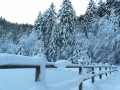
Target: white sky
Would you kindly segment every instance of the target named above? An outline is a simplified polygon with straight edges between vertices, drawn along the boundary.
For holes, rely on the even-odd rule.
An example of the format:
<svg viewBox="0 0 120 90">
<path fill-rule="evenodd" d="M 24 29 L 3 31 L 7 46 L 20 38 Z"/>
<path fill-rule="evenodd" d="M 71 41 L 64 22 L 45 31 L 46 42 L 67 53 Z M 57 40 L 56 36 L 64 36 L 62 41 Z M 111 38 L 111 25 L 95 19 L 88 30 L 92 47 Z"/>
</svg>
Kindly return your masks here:
<svg viewBox="0 0 120 90">
<path fill-rule="evenodd" d="M 0 16 L 1 16 L 7 20 L 11 22 L 26 23 L 33 24 L 38 15 L 39 11 L 43 12 L 42 13 L 47 9 L 48 9 L 52 1 L 54 3 L 56 7 L 56 11 L 58 11 L 63 0 L 0 0 Z M 73 6 L 76 12 L 77 16 L 81 15 L 79 14 L 84 14 L 88 4 L 90 0 L 71 0 Z"/>
</svg>

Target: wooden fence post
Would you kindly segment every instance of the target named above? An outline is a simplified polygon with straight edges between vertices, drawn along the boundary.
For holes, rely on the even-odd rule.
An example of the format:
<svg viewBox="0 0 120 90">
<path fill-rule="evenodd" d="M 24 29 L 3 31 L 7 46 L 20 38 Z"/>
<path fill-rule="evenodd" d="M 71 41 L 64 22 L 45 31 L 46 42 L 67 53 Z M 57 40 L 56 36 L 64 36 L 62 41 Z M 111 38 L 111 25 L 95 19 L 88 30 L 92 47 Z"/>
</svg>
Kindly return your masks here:
<svg viewBox="0 0 120 90">
<path fill-rule="evenodd" d="M 118 67 L 115 67 L 115 71 L 118 71 L 117 68 Z"/>
<path fill-rule="evenodd" d="M 91 80 L 92 83 L 94 83 L 94 75 Z M 92 67 L 92 74 L 94 74 L 94 67 Z"/>
<path fill-rule="evenodd" d="M 40 66 L 36 67 L 36 71 L 35 82 L 38 81 L 40 72 L 40 67 L 38 67 Z"/>
<path fill-rule="evenodd" d="M 100 74 L 99 77 L 99 79 L 102 79 L 102 74 Z M 101 66 L 100 68 L 99 66 L 99 73 L 102 69 Z"/>
<path fill-rule="evenodd" d="M 108 73 L 111 74 L 111 65 L 109 68 L 110 72 Z"/>
<path fill-rule="evenodd" d="M 83 86 L 83 85 L 82 81 L 79 86 L 79 90 L 82 90 Z M 79 75 L 81 75 L 82 71 L 82 67 L 79 67 Z"/>
<path fill-rule="evenodd" d="M 112 71 L 114 72 L 115 71 L 115 67 L 112 66 Z"/>
<path fill-rule="evenodd" d="M 107 67 L 105 67 L 105 70 L 107 71 Z M 105 74 L 105 76 L 107 76 L 107 72 Z"/>
</svg>

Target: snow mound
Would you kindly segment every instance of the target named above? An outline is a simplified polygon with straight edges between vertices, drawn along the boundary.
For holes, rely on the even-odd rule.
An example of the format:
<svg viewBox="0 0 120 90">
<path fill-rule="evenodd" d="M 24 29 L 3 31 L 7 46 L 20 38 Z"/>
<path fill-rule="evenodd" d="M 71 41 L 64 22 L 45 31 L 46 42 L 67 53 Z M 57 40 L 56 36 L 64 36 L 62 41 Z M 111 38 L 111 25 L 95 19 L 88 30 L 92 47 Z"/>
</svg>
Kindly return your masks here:
<svg viewBox="0 0 120 90">
<path fill-rule="evenodd" d="M 99 65 L 100 66 L 102 66 L 104 64 L 100 62 Z"/>
<path fill-rule="evenodd" d="M 70 61 L 64 60 L 60 60 L 56 62 L 55 61 L 55 66 L 59 68 L 64 68 L 69 65 L 73 65 L 72 64 Z"/>
<path fill-rule="evenodd" d="M 38 81 L 40 82 L 36 82 L 32 88 L 29 90 L 46 90 L 45 82 L 42 82 Z"/>
<path fill-rule="evenodd" d="M 46 64 L 47 61 L 45 56 L 43 55 L 36 56 L 32 57 L 19 55 L 9 54 L 3 53 L 1 54 L 0 55 L 0 66 L 7 65 L 37 65 Z"/>
<path fill-rule="evenodd" d="M 105 66 L 110 66 L 110 64 L 109 63 L 105 63 Z"/>
</svg>

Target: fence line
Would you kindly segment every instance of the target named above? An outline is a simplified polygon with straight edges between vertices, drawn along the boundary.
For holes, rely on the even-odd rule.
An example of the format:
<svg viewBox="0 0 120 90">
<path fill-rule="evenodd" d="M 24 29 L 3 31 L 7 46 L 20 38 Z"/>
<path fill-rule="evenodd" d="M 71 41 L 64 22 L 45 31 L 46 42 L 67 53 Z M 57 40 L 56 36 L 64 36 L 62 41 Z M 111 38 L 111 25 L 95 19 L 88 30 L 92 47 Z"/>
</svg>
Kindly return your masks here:
<svg viewBox="0 0 120 90">
<path fill-rule="evenodd" d="M 98 76 L 99 76 L 99 79 L 102 79 L 102 75 L 108 76 L 108 72 L 110 74 L 113 72 L 118 71 L 117 68 L 117 66 L 112 66 L 114 65 L 109 66 L 103 65 L 102 66 L 96 65 L 74 65 L 76 64 L 69 66 L 64 67 L 67 68 L 78 68 L 79 70 L 79 75 L 81 75 L 84 68 L 88 68 L 89 69 L 90 68 L 92 72 L 91 71 L 92 75 L 86 78 L 85 77 L 81 83 L 80 81 L 79 90 L 83 90 L 83 82 L 89 79 L 91 79 L 91 83 L 94 83 L 95 81 L 95 77 Z M 52 65 L 47 65 L 46 68 L 58 68 L 56 66 Z M 95 68 L 99 68 L 99 73 L 95 73 Z M 102 71 L 103 67 L 105 71 Z M 108 71 L 108 69 L 109 69 L 109 70 Z"/>
<path fill-rule="evenodd" d="M 88 77 L 85 77 L 81 83 L 80 81 L 79 90 L 83 90 L 83 82 L 89 79 L 91 79 L 91 83 L 94 83 L 95 81 L 95 77 L 98 76 L 99 76 L 99 79 L 102 79 L 102 75 L 108 76 L 108 72 L 110 74 L 113 72 L 117 71 L 117 66 L 112 66 L 114 65 L 109 66 L 101 65 L 103 66 L 95 65 L 84 65 L 74 64 L 70 66 L 66 66 L 65 68 L 78 68 L 79 70 L 79 75 L 82 75 L 82 72 L 84 68 L 92 69 L 91 70 L 92 75 Z M 24 68 L 36 68 L 35 82 L 36 81 L 38 81 L 40 73 L 40 66 L 36 65 L 2 65 L 1 67 L 0 65 L 0 69 L 9 69 Z M 47 63 L 46 68 L 58 68 L 53 64 L 48 64 Z M 99 69 L 99 73 L 95 73 L 95 68 L 98 68 Z M 105 71 L 102 71 L 103 67 Z"/>
</svg>

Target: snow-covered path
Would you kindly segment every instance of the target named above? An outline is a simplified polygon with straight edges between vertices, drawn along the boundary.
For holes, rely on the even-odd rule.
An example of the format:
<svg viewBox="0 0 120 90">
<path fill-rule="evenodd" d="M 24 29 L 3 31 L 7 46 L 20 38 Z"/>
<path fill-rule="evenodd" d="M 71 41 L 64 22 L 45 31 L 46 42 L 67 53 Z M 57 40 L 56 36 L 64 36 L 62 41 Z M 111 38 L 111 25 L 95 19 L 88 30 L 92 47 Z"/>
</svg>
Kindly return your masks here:
<svg viewBox="0 0 120 90">
<path fill-rule="evenodd" d="M 94 84 L 95 85 L 97 89 L 95 90 L 120 90 L 120 71 L 116 72 L 114 74 L 107 78 L 103 80 L 99 81 Z"/>
<path fill-rule="evenodd" d="M 120 90 L 120 71 L 118 71 L 114 73 L 111 74 L 113 75 L 108 75 L 108 77 L 104 76 L 103 75 L 103 79 L 101 80 L 97 78 L 95 82 L 96 83 L 90 84 L 90 81 L 88 81 L 84 82 L 84 85 L 83 90 Z M 76 90 L 78 89 L 73 89 Z M 120 66 L 119 69 L 120 70 Z"/>
</svg>

